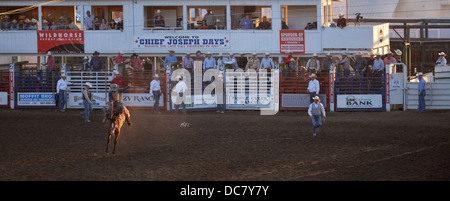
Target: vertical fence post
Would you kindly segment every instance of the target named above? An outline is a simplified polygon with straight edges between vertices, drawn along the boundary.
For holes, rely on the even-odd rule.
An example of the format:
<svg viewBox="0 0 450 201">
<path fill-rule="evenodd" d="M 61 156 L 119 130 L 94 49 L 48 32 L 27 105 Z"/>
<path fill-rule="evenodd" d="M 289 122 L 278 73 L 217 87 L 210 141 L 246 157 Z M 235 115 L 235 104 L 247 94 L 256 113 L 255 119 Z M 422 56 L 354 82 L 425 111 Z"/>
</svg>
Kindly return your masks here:
<svg viewBox="0 0 450 201">
<path fill-rule="evenodd" d="M 329 97 L 330 111 L 333 112 L 334 112 L 334 94 L 334 84 L 335 86 L 334 79 L 334 70 L 335 66 L 333 63 L 330 67 L 329 76 Z"/>
<path fill-rule="evenodd" d="M 390 71 L 391 65 L 389 64 L 388 63 L 385 67 L 385 99 L 386 111 L 390 112 Z"/>
<path fill-rule="evenodd" d="M 11 63 L 13 64 L 10 64 L 9 76 L 10 76 L 9 80 L 10 84 L 9 82 L 10 88 L 9 86 L 10 94 L 10 99 L 9 97 L 10 103 L 10 108 L 13 109 L 14 109 L 15 92 L 14 89 L 15 89 L 14 84 L 15 86 L 14 73 L 15 63 Z"/>
</svg>

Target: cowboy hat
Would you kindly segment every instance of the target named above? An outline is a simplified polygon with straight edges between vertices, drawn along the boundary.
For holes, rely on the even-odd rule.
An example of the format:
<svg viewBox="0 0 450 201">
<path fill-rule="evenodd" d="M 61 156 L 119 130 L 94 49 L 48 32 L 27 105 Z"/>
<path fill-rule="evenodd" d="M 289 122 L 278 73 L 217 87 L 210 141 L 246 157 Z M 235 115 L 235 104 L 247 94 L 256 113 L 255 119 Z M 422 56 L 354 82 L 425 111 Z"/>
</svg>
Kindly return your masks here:
<svg viewBox="0 0 450 201">
<path fill-rule="evenodd" d="M 172 49 L 167 50 L 170 52 L 176 52 Z"/>
<path fill-rule="evenodd" d="M 257 55 L 257 53 L 255 52 L 253 52 L 252 55 Z"/>
<path fill-rule="evenodd" d="M 446 54 L 443 52 L 441 52 L 437 55 L 441 56 L 445 56 Z"/>
<path fill-rule="evenodd" d="M 423 74 L 424 73 L 420 72 L 416 75 L 419 76 L 423 76 Z"/>
<path fill-rule="evenodd" d="M 315 74 L 310 74 L 312 75 L 308 76 L 312 78 L 313 77 L 317 78 L 317 75 Z"/>
<path fill-rule="evenodd" d="M 161 9 L 160 11 L 159 9 L 155 12 L 159 14 L 160 12 L 161 14 Z"/>
<path fill-rule="evenodd" d="M 60 77 L 66 77 L 66 75 L 65 74 L 61 74 Z"/>
<path fill-rule="evenodd" d="M 48 50 L 47 55 L 52 55 L 52 53 L 53 52 L 49 51 Z"/>
<path fill-rule="evenodd" d="M 113 73 L 116 75 L 119 75 L 121 73 L 117 71 Z"/>
<path fill-rule="evenodd" d="M 339 13 L 338 17 L 339 16 L 344 16 L 344 14 L 343 13 Z"/>
<path fill-rule="evenodd" d="M 220 19 L 216 19 L 216 22 L 221 22 Z"/>
<path fill-rule="evenodd" d="M 295 59 L 293 58 L 291 58 L 290 61 L 295 61 Z"/>
<path fill-rule="evenodd" d="M 91 87 L 92 87 L 92 84 L 90 82 L 86 82 L 85 85 Z"/>
<path fill-rule="evenodd" d="M 93 55 L 98 54 L 98 55 L 101 54 L 97 51 L 96 50 L 93 54 Z"/>
<path fill-rule="evenodd" d="M 182 80 L 182 76 L 179 75 L 175 78 L 179 81 Z"/>
<path fill-rule="evenodd" d="M 313 56 L 317 56 L 317 53 L 313 53 Z"/>
<path fill-rule="evenodd" d="M 270 55 L 270 53 L 266 52 L 265 55 Z"/>
<path fill-rule="evenodd" d="M 315 100 L 320 100 L 320 97 L 318 96 L 316 96 L 311 99 Z"/>
<path fill-rule="evenodd" d="M 208 51 L 207 50 L 205 54 L 207 55 L 211 55 L 212 54 Z"/>
<path fill-rule="evenodd" d="M 155 78 L 159 78 L 159 76 L 160 75 L 156 74 L 152 77 Z"/>
<path fill-rule="evenodd" d="M 190 55 L 191 53 L 190 52 L 186 52 L 186 55 Z"/>
<path fill-rule="evenodd" d="M 116 84 L 111 84 L 110 89 L 111 87 L 111 91 L 118 91 L 118 85 Z"/>
<path fill-rule="evenodd" d="M 402 55 L 402 51 L 398 49 L 396 49 L 395 52 L 397 55 Z"/>
<path fill-rule="evenodd" d="M 90 59 L 86 56 L 82 59 L 86 60 Z"/>
</svg>

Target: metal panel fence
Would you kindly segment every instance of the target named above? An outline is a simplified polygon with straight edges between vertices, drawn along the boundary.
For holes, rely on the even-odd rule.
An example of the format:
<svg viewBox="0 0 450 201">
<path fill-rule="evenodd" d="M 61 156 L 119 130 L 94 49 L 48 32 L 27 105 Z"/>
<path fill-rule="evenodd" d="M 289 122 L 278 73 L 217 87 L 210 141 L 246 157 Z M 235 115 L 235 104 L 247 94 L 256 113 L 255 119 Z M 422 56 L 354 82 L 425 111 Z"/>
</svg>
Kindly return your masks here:
<svg viewBox="0 0 450 201">
<path fill-rule="evenodd" d="M 55 108 L 56 101 L 55 97 L 57 81 L 59 80 L 59 73 L 56 72 L 31 70 L 15 72 L 14 75 L 15 103 L 15 107 L 20 108 Z"/>
<path fill-rule="evenodd" d="M 10 103 L 9 99 L 10 93 L 10 72 L 7 70 L 1 70 L 0 73 L 0 107 L 10 107 L 9 103 Z"/>
</svg>

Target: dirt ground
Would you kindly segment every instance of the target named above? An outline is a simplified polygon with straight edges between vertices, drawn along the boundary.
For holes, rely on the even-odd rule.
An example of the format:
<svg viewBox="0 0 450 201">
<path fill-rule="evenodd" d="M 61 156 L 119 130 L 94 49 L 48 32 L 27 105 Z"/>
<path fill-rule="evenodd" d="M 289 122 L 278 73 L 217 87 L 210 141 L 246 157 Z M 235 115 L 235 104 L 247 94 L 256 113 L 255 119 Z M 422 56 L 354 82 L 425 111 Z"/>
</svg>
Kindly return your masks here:
<svg viewBox="0 0 450 201">
<path fill-rule="evenodd" d="M 85 123 L 80 116 L 80 110 L 68 110 L 64 113 L 58 113 L 51 109 L 0 109 L 0 181 L 87 181 L 117 181 L 192 181 L 305 181 L 366 180 L 370 181 L 387 180 L 450 180 L 450 128 L 449 123 L 450 111 L 444 111 L 423 113 L 394 111 L 390 112 L 329 112 L 327 120 L 316 137 L 312 137 L 312 123 L 305 111 L 295 112 L 280 112 L 274 116 L 260 116 L 258 111 L 233 111 L 220 114 L 213 111 L 189 112 L 187 116 L 181 115 L 176 116 L 167 112 L 160 115 L 153 113 L 149 110 L 131 110 L 133 124 L 130 128 L 125 124 L 117 146 L 116 156 L 105 156 L 106 128 L 101 122 L 101 110 L 94 110 L 91 116 L 92 123 Z M 179 128 L 182 121 L 192 123 L 192 128 Z"/>
</svg>

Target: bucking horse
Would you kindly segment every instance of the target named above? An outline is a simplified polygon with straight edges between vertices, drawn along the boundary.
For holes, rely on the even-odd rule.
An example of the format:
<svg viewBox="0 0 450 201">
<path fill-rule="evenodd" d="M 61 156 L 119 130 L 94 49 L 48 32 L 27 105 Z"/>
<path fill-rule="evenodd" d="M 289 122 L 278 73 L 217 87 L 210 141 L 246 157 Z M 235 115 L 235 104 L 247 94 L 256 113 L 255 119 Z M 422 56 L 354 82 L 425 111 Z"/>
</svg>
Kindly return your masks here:
<svg viewBox="0 0 450 201">
<path fill-rule="evenodd" d="M 109 112 L 109 110 L 111 114 L 106 116 L 107 121 L 108 120 L 109 124 L 107 137 L 106 150 L 106 155 L 110 154 L 109 153 L 109 144 L 112 136 L 114 136 L 114 145 L 112 153 L 114 155 L 115 153 L 116 145 L 121 132 L 122 127 L 125 122 L 125 120 L 130 127 L 131 125 L 130 116 L 129 112 L 126 107 L 122 105 L 116 106 L 117 101 L 112 108 L 110 107 L 112 109 L 105 108 L 105 111 Z M 121 107 L 122 111 L 117 111 L 121 109 L 115 109 Z"/>
</svg>

